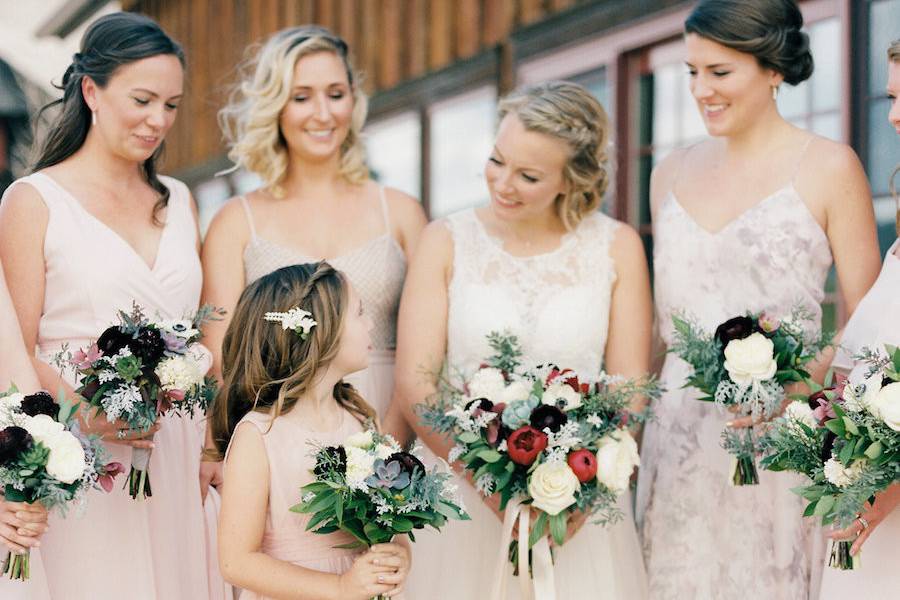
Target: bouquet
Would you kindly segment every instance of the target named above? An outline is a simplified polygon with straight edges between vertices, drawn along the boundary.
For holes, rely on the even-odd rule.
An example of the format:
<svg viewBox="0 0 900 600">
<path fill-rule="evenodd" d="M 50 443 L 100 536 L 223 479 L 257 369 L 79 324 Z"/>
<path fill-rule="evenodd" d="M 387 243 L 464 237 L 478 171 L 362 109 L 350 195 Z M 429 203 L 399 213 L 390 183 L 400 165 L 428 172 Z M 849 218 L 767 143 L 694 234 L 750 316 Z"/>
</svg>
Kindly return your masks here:
<svg viewBox="0 0 900 600">
<path fill-rule="evenodd" d="M 831 333 L 824 333 L 815 339 L 810 339 L 801 326 L 801 322 L 811 320 L 811 316 L 802 308 L 796 308 L 788 319 L 781 321 L 774 316 L 766 313 L 734 317 L 719 325 L 713 335 L 709 335 L 692 322 L 680 316 L 673 317 L 675 331 L 673 343 L 669 350 L 687 362 L 693 369 L 684 386 L 696 388 L 706 395 L 699 400 L 712 402 L 758 421 L 767 420 L 779 412 L 785 401 L 785 385 L 805 381 L 810 377 L 803 367 L 831 342 Z M 736 458 L 731 481 L 736 486 L 758 484 L 758 473 L 755 462 L 759 433 L 754 426 L 746 428 L 743 432 L 726 427 L 722 434 L 722 447 Z"/>
<path fill-rule="evenodd" d="M 428 470 L 414 453 L 404 452 L 391 436 L 368 430 L 347 437 L 343 445 L 319 448 L 316 452 L 315 481 L 301 488 L 301 502 L 289 509 L 294 512 L 313 514 L 305 528 L 321 535 L 340 530 L 351 534 L 356 541 L 339 547 L 363 548 L 390 541 L 397 535 L 405 534 L 415 542 L 414 530 L 429 526 L 438 530 L 450 519 L 468 520 L 448 471 Z"/>
<path fill-rule="evenodd" d="M 120 463 L 107 463 L 105 449 L 98 438 L 82 435 L 75 417 L 75 407 L 63 400 L 58 404 L 46 391 L 26 396 L 17 392 L 14 387 L 0 396 L 0 483 L 7 501 L 32 503 L 40 502 L 48 509 L 56 508 L 64 515 L 70 504 L 81 505 L 86 499 L 87 492 L 93 488 L 101 488 L 108 492 L 112 489 L 114 477 L 123 470 Z M 27 580 L 30 576 L 30 554 L 9 554 L 4 565 L 4 572 L 10 579 Z"/>
<path fill-rule="evenodd" d="M 619 380 L 602 374 L 593 380 L 583 379 L 571 370 L 550 365 L 531 370 L 522 369 L 519 342 L 514 336 L 492 333 L 487 338 L 495 353 L 460 389 L 444 380 L 434 400 L 419 406 L 419 414 L 424 424 L 456 441 L 448 459 L 462 463 L 483 495 L 500 494 L 500 509 L 506 511 L 501 561 L 511 560 L 519 574 L 519 558 L 527 556 L 536 588 L 552 588 L 552 557 L 549 551 L 548 533 L 558 545 L 564 542 L 569 514 L 581 510 L 600 524 L 613 523 L 622 517 L 616 498 L 628 488 L 632 473 L 640 461 L 635 441 L 628 431 L 629 424 L 644 421 L 647 413 L 633 414 L 628 411 L 628 403 L 634 395 L 657 397 L 660 390 L 655 381 L 641 382 Z M 510 543 L 512 526 L 519 518 L 519 542 Z M 537 515 L 530 533 L 528 520 L 532 507 Z"/>
<path fill-rule="evenodd" d="M 172 412 L 181 416 L 190 415 L 197 409 L 205 410 L 216 393 L 215 380 L 205 375 L 212 363 L 207 350 L 199 343 L 201 325 L 218 311 L 207 306 L 202 307 L 193 317 L 180 320 L 151 322 L 136 303 L 130 313 L 120 312 L 120 324 L 107 328 L 90 348 L 77 351 L 69 360 L 81 377 L 80 387 L 76 390 L 98 414 L 105 413 L 109 423 L 121 418 L 132 431 L 148 431 L 161 415 Z M 127 485 L 131 497 L 139 500 L 152 495 L 148 469 L 151 449 L 134 448 Z M 118 434 L 123 438 L 128 431 L 121 430 Z"/>
<path fill-rule="evenodd" d="M 820 517 L 824 525 L 835 523 L 841 528 L 848 527 L 874 498 L 876 493 L 885 489 L 900 478 L 900 349 L 888 345 L 886 354 L 865 350 L 862 357 L 868 368 L 861 377 L 852 377 L 841 385 L 832 386 L 830 379 L 826 381 L 826 388 L 817 390 L 809 398 L 809 405 L 792 402 L 783 418 L 777 421 L 765 439 L 762 465 L 769 470 L 798 472 L 807 476 L 812 483 L 793 490 L 809 502 L 804 515 Z M 858 564 L 858 558 L 850 555 L 852 540 L 841 540 L 832 544 L 829 565 L 841 569 L 854 569 Z"/>
</svg>

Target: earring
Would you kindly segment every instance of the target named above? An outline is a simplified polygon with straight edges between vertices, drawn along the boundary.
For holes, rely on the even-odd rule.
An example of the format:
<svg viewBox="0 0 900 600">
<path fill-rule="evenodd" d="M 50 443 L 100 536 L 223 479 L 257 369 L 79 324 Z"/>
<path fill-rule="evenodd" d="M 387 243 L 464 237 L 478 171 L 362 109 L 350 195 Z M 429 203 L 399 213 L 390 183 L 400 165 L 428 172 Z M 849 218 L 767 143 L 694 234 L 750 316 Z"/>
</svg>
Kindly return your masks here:
<svg viewBox="0 0 900 600">
<path fill-rule="evenodd" d="M 772 86 L 772 98 L 777 101 L 778 94 L 779 90 L 779 86 Z"/>
<path fill-rule="evenodd" d="M 91 111 L 91 120 L 92 126 L 96 126 L 97 122 L 97 115 L 96 111 Z"/>
</svg>

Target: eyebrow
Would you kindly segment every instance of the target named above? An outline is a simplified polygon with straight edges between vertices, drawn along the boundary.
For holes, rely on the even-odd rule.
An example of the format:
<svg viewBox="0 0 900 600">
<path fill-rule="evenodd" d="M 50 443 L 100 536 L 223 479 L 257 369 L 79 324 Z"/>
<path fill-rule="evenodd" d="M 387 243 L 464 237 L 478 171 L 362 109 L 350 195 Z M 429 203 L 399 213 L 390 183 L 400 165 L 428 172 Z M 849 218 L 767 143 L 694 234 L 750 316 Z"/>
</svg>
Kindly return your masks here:
<svg viewBox="0 0 900 600">
<path fill-rule="evenodd" d="M 525 165 L 521 165 L 519 168 L 520 171 L 529 171 L 533 172 L 544 175 L 545 171 L 537 167 L 529 166 Z M 500 159 L 504 159 L 502 154 L 495 145 L 493 148 L 493 153 L 497 154 Z"/>
<path fill-rule="evenodd" d="M 159 94 L 145 88 L 133 88 L 131 92 L 140 92 L 148 94 L 155 98 L 159 97 Z M 170 97 L 169 100 L 178 99 L 182 97 L 184 93 Z"/>
<path fill-rule="evenodd" d="M 336 81 L 328 84 L 323 87 L 332 87 L 337 86 L 350 87 L 348 83 L 344 81 Z M 291 88 L 292 91 L 312 89 L 317 86 L 309 85 L 296 85 Z"/>
<path fill-rule="evenodd" d="M 715 63 L 717 64 L 706 65 L 705 68 L 709 69 L 713 69 L 726 67 L 730 68 L 734 66 L 730 63 Z M 694 65 L 687 61 L 685 61 L 685 65 L 689 67 L 695 68 Z"/>
</svg>

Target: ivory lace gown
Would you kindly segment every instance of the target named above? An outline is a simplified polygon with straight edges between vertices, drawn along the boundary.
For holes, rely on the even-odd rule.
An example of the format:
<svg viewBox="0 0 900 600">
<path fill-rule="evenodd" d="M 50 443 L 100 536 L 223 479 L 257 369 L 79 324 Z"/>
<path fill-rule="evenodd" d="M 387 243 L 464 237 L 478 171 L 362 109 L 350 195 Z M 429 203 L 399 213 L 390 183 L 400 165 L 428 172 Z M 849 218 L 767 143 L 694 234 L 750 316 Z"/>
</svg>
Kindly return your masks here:
<svg viewBox="0 0 900 600">
<path fill-rule="evenodd" d="M 733 487 L 729 483 L 730 457 L 720 446 L 720 433 L 729 417 L 712 404 L 695 400 L 700 396 L 693 388 L 682 389 L 690 367 L 680 357 L 667 355 L 660 378 L 667 391 L 653 406 L 655 419 L 645 428 L 638 485 L 638 519 L 643 521 L 643 541 L 651 598 L 655 600 L 804 600 L 814 598 L 822 562 L 820 533 L 811 521 L 802 519 L 804 502 L 789 489 L 801 484 L 799 476 L 760 470 L 760 485 Z M 654 222 L 655 299 L 660 333 L 668 345 L 673 339 L 672 313 L 681 312 L 698 320 L 700 325 L 710 331 L 727 319 L 750 310 L 786 315 L 800 302 L 815 316 L 818 328 L 826 277 L 832 261 L 828 239 L 791 183 L 767 197 L 714 234 L 704 229 L 687 213 L 674 194 L 667 195 Z"/>
<path fill-rule="evenodd" d="M 507 331 L 519 337 L 526 367 L 552 362 L 592 376 L 601 371 L 608 330 L 611 295 L 616 279 L 615 266 L 608 252 L 619 223 L 599 212 L 586 217 L 575 230 L 565 235 L 557 250 L 531 257 L 515 257 L 504 250 L 499 240 L 490 237 L 473 209 L 448 216 L 446 224 L 452 234 L 454 247 L 453 274 L 449 289 L 447 364 L 471 375 L 491 352 L 485 336 L 492 331 Z M 471 521 L 452 521 L 438 534 L 417 531 L 412 572 L 407 586 L 409 598 L 486 598 L 498 573 L 494 572 L 501 536 L 501 523 L 466 479 L 456 478 Z M 558 600 L 639 600 L 646 597 L 644 566 L 632 515 L 630 494 L 625 494 L 620 505 L 626 517 L 609 529 L 587 523 L 575 536 L 555 552 L 555 581 Z M 502 576 L 509 577 L 508 598 L 520 597 L 510 566 Z"/>
</svg>

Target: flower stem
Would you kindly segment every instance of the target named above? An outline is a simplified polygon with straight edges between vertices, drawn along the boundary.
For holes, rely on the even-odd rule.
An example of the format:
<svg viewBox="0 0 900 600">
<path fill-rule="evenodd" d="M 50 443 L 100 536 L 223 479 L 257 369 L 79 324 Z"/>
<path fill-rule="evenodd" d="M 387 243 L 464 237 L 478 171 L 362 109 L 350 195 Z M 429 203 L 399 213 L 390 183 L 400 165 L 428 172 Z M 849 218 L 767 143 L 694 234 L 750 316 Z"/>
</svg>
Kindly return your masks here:
<svg viewBox="0 0 900 600">
<path fill-rule="evenodd" d="M 830 567 L 842 570 L 855 570 L 859 565 L 859 557 L 851 555 L 850 550 L 854 540 L 835 540 L 832 543 L 828 564 Z"/>
<path fill-rule="evenodd" d="M 9 553 L 5 562 L 3 574 L 8 575 L 10 579 L 24 581 L 30 579 L 30 550 L 27 550 L 25 554 L 17 554 Z"/>
</svg>

